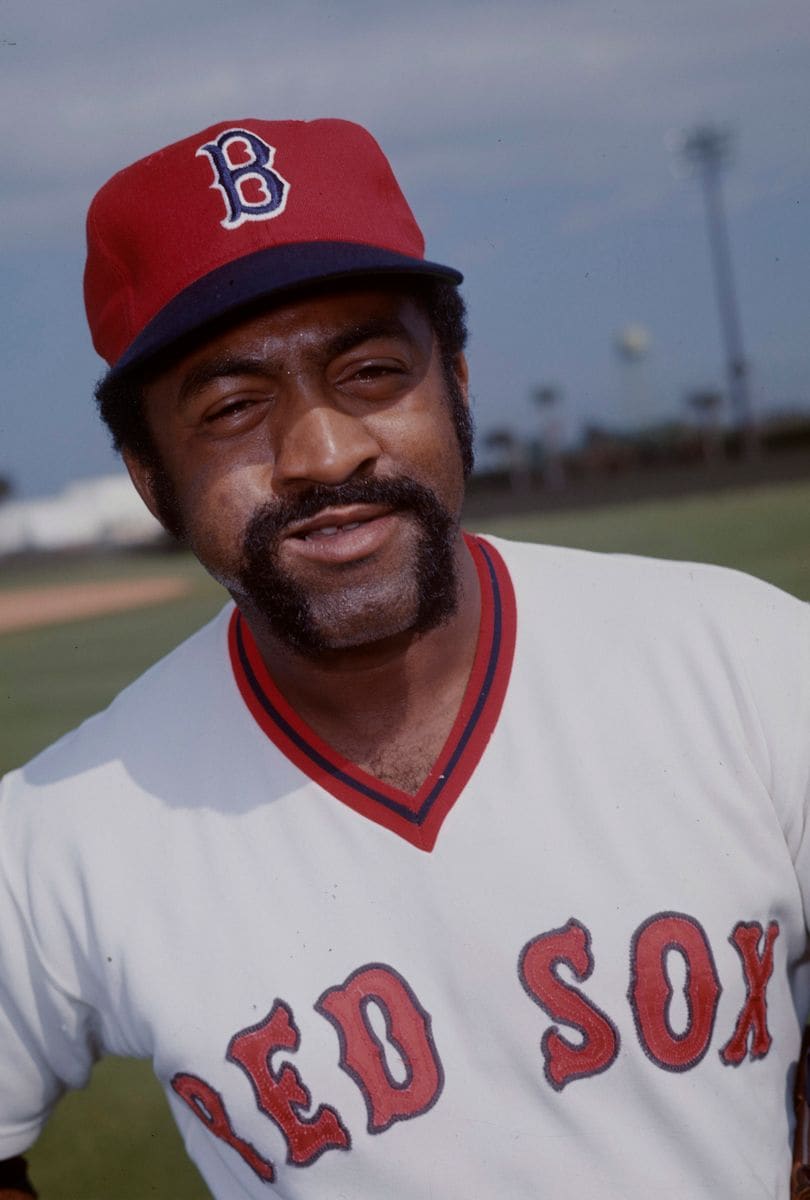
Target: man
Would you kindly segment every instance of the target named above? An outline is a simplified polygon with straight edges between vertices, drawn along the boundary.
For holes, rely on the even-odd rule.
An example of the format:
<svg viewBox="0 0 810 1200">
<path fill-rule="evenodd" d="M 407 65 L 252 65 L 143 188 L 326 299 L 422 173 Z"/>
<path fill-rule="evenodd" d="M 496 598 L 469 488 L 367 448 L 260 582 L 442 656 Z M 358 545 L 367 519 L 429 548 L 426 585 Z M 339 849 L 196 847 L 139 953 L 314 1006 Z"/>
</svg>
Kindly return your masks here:
<svg viewBox="0 0 810 1200">
<path fill-rule="evenodd" d="M 612 1197 L 788 1197 L 791 1129 L 789 1083 L 806 1009 L 810 680 L 806 607 L 766 585 L 728 571 L 510 544 L 463 535 L 458 521 L 471 455 L 460 275 L 423 258 L 422 238 L 376 142 L 348 122 L 224 122 L 132 166 L 103 188 L 90 211 L 86 302 L 97 348 L 111 365 L 98 399 L 139 492 L 236 601 L 99 715 L 6 781 L 0 808 L 0 1156 L 7 1160 L 4 1197 L 25 1188 L 21 1159 L 63 1088 L 80 1086 L 101 1052 L 150 1057 L 189 1149 L 215 1197 Z"/>
</svg>

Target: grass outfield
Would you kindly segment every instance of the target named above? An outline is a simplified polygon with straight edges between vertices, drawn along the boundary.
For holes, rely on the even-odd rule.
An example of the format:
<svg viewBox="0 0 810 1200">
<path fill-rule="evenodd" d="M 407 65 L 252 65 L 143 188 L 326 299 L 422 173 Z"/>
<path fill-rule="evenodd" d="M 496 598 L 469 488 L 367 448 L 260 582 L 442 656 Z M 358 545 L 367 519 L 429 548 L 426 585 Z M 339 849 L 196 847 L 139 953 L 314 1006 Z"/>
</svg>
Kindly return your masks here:
<svg viewBox="0 0 810 1200">
<path fill-rule="evenodd" d="M 140 557 L 106 558 L 54 569 L 49 564 L 0 576 L 0 586 L 27 586 L 54 578 L 107 577 L 123 574 L 185 573 L 194 583 L 190 595 L 178 601 L 116 615 L 0 637 L 0 772 L 10 769 L 108 701 L 126 683 L 219 608 L 223 595 L 187 558 Z M 503 535 L 594 549 L 716 562 L 746 570 L 810 600 L 810 484 L 781 486 L 586 511 L 475 522 L 475 528 Z M 162 1095 L 145 1064 L 110 1059 L 97 1067 L 90 1088 L 66 1098 L 31 1154 L 32 1170 L 43 1200 L 139 1200 L 148 1195 L 170 1196 L 175 1200 L 202 1200 L 208 1193 L 186 1160 Z"/>
<path fill-rule="evenodd" d="M 16 566 L 0 575 L 3 588 L 147 575 L 180 575 L 191 581 L 192 591 L 180 600 L 108 616 L 0 636 L 0 774 L 19 764 L 86 717 L 105 705 L 119 690 L 216 612 L 226 597 L 189 556 L 155 555 L 68 560 L 57 565 L 45 560 L 22 569 Z M 149 1196 L 171 1197 L 175 1200 L 205 1200 L 210 1195 L 187 1158 L 164 1097 L 147 1063 L 112 1058 L 97 1065 L 88 1089 L 66 1096 L 28 1159 L 41 1200 L 142 1200 Z"/>
<path fill-rule="evenodd" d="M 805 599 L 810 599 L 810 483 L 802 482 L 662 500 L 583 511 L 524 516 L 476 522 L 476 528 L 505 536 L 609 552 L 620 552 L 683 560 L 712 562 L 749 572 Z"/>
<path fill-rule="evenodd" d="M 0 774 L 25 761 L 45 745 L 106 704 L 124 686 L 216 612 L 227 598 L 224 592 L 206 576 L 190 556 L 137 556 L 112 559 L 106 556 L 83 563 L 71 562 L 60 581 L 78 582 L 84 577 L 92 580 L 144 574 L 180 575 L 192 583 L 190 594 L 170 602 L 89 619 L 0 635 L 0 659 L 2 666 L 0 689 Z M 54 580 L 47 564 L 24 575 L 16 570 L 10 586 L 40 585 Z"/>
</svg>

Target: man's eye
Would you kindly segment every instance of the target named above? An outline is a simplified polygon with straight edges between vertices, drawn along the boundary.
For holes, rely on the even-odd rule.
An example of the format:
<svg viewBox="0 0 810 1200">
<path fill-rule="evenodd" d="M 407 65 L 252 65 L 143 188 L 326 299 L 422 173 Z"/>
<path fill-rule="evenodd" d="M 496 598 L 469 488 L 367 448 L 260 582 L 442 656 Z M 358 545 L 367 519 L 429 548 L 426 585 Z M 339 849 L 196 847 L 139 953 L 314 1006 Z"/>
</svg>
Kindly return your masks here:
<svg viewBox="0 0 810 1200">
<path fill-rule="evenodd" d="M 361 383 L 372 383 L 382 380 L 392 379 L 402 375 L 404 371 L 403 365 L 392 362 L 371 362 L 359 365 L 350 373 L 349 380 Z"/>
<path fill-rule="evenodd" d="M 250 409 L 256 402 L 253 398 L 245 397 L 239 397 L 228 401 L 216 407 L 208 412 L 205 417 L 206 424 L 238 416 Z"/>
</svg>

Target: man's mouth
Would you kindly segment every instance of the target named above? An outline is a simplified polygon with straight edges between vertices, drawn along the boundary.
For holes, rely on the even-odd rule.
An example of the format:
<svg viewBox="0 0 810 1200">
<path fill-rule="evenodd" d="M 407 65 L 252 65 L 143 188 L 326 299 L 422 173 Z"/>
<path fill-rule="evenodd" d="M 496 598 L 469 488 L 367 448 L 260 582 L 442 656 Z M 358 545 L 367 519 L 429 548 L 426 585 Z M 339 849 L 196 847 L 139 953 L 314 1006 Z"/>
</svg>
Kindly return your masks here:
<svg viewBox="0 0 810 1200">
<path fill-rule="evenodd" d="M 344 525 L 329 525 L 307 533 L 297 535 L 308 541 L 322 538 L 331 537 L 341 532 L 345 533 L 358 528 L 362 522 L 356 521 L 347 523 Z"/>
<path fill-rule="evenodd" d="M 390 505 L 374 504 L 356 504 L 344 507 L 326 509 L 306 520 L 289 523 L 283 534 L 283 542 L 291 549 L 303 554 L 305 546 L 308 552 L 307 556 L 335 563 L 353 561 L 367 557 L 380 547 L 397 525 L 396 512 Z"/>
<path fill-rule="evenodd" d="M 308 541 L 331 537 L 343 533 L 348 533 L 370 522 L 390 514 L 391 509 L 389 505 L 356 504 L 337 508 L 327 508 L 309 519 L 290 523 L 284 532 L 284 536 Z"/>
</svg>

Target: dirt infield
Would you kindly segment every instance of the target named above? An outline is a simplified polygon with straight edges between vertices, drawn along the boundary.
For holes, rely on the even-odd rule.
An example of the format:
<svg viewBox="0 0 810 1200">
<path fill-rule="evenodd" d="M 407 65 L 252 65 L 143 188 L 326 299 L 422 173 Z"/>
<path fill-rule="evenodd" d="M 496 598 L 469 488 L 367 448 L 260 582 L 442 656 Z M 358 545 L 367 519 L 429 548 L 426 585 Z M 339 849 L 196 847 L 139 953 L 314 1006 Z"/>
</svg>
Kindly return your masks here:
<svg viewBox="0 0 810 1200">
<path fill-rule="evenodd" d="M 185 580 L 174 575 L 148 578 L 87 582 L 13 589 L 0 593 L 0 634 L 88 618 L 176 599 L 188 593 L 191 585 Z"/>
</svg>

